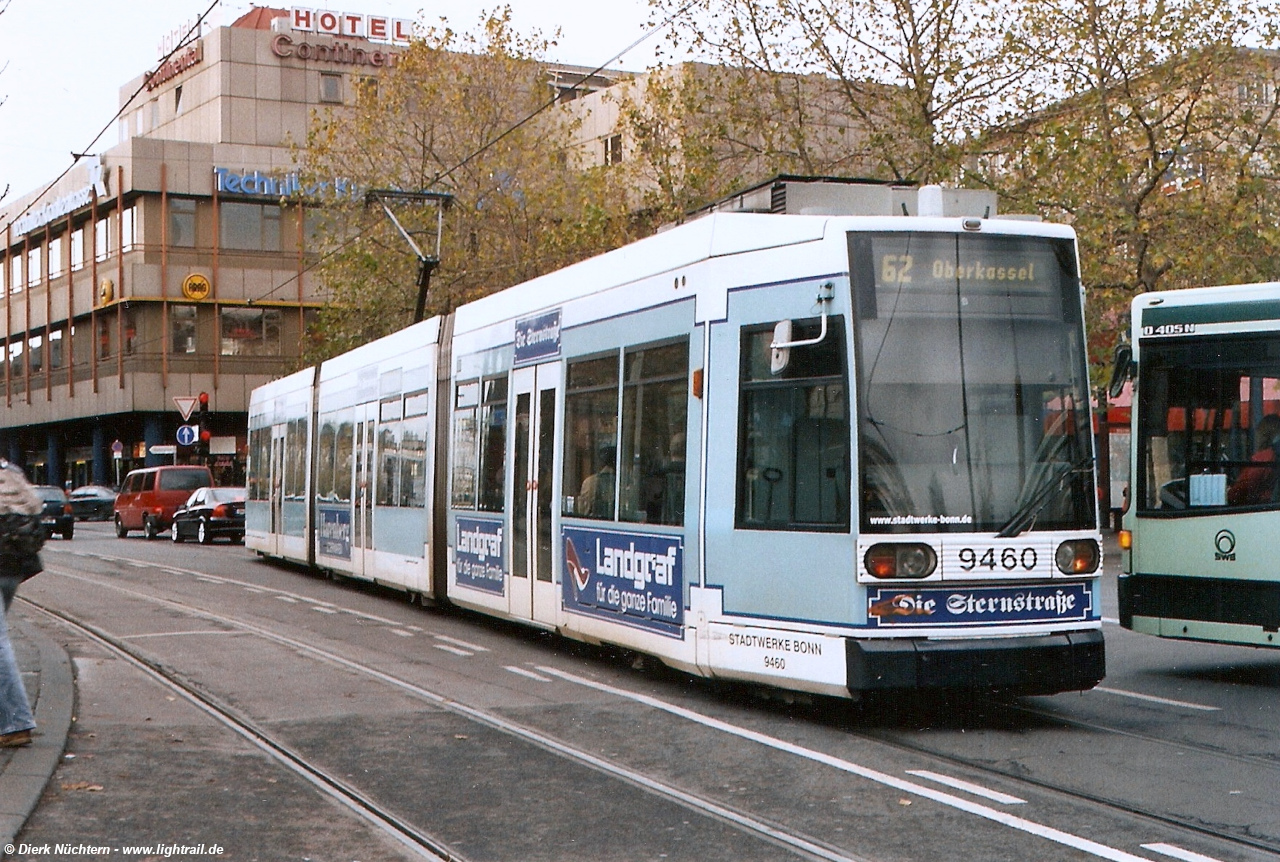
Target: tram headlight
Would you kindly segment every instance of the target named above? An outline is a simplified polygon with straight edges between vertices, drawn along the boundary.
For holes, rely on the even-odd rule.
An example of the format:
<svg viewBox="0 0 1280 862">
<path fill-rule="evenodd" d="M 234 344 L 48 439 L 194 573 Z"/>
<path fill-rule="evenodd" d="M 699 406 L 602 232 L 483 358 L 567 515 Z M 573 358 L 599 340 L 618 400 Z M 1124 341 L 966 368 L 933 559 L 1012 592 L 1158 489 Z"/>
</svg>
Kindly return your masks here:
<svg viewBox="0 0 1280 862">
<path fill-rule="evenodd" d="M 1070 575 L 1090 574 L 1097 570 L 1100 560 L 1100 551 L 1097 543 L 1094 539 L 1069 540 L 1058 546 L 1055 556 L 1055 562 L 1058 568 L 1062 573 Z"/>
<path fill-rule="evenodd" d="M 929 545 L 921 543 L 879 543 L 869 548 L 863 558 L 867 572 L 873 577 L 882 579 L 897 578 L 920 579 L 929 577 L 936 570 L 937 560 L 936 553 Z"/>
</svg>

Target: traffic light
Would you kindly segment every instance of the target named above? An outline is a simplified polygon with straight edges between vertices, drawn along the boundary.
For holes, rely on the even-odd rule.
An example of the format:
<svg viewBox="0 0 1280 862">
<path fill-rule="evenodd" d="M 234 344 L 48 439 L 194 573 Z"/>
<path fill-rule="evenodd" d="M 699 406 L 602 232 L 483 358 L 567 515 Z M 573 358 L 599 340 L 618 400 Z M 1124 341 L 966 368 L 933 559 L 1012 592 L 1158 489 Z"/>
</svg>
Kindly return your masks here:
<svg viewBox="0 0 1280 862">
<path fill-rule="evenodd" d="M 209 445 L 212 434 L 209 422 L 209 393 L 201 391 L 198 397 L 198 420 L 199 436 L 195 447 L 197 455 L 207 459 L 209 452 Z"/>
</svg>

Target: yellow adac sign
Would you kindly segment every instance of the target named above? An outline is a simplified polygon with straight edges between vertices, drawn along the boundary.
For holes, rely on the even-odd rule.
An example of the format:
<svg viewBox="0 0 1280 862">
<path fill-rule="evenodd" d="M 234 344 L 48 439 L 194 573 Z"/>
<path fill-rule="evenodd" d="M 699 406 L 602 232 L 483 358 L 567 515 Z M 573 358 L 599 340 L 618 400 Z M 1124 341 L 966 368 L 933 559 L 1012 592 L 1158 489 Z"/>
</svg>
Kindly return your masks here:
<svg viewBox="0 0 1280 862">
<path fill-rule="evenodd" d="M 182 291 L 185 298 L 192 300 L 205 300 L 211 292 L 211 284 L 207 277 L 198 273 L 192 273 L 185 278 L 182 284 Z"/>
</svg>

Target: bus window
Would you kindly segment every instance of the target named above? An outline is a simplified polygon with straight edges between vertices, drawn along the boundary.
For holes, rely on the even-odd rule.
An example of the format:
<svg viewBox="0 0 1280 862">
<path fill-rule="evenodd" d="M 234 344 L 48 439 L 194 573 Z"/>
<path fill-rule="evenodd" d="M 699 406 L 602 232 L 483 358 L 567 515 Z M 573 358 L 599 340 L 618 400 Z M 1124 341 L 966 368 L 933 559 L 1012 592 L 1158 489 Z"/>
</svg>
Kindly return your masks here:
<svg viewBox="0 0 1280 862">
<path fill-rule="evenodd" d="M 1280 417 L 1275 413 L 1280 386 L 1280 354 L 1271 336 L 1231 335 L 1144 341 L 1141 347 L 1143 385 L 1139 388 L 1138 493 L 1138 511 L 1201 512 L 1207 509 L 1270 506 L 1280 502 L 1280 468 L 1274 467 L 1280 445 Z"/>
</svg>

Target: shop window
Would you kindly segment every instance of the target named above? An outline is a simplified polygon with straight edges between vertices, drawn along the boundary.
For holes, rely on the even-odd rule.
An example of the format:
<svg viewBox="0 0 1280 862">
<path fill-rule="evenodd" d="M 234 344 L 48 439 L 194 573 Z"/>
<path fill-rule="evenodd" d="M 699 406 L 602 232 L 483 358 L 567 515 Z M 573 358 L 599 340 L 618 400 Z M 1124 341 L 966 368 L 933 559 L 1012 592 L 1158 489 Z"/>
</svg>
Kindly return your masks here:
<svg viewBox="0 0 1280 862">
<path fill-rule="evenodd" d="M 98 325 L 98 354 L 100 358 L 104 359 L 112 356 L 113 346 L 113 335 L 114 321 L 105 315 L 99 318 Z"/>
<path fill-rule="evenodd" d="M 772 327 L 748 329 L 742 332 L 740 379 L 739 464 L 737 488 L 737 527 L 778 530 L 824 530 L 847 529 L 849 524 L 850 451 L 843 323 L 841 316 L 831 316 L 826 337 L 815 345 L 791 348 L 787 366 L 775 372 L 771 364 Z M 821 330 L 819 320 L 795 321 L 792 337 L 795 341 L 815 338 Z"/>
<path fill-rule="evenodd" d="M 226 202 L 219 206 L 219 234 L 221 247 L 227 249 L 258 251 L 279 251 L 281 247 L 281 209 L 279 205 Z"/>
<path fill-rule="evenodd" d="M 197 325 L 198 307 L 193 305 L 175 305 L 170 308 L 171 314 L 172 346 L 170 351 L 174 354 L 193 354 L 197 352 Z"/>
<path fill-rule="evenodd" d="M 137 321 L 135 315 L 132 310 L 125 310 L 123 321 L 123 341 L 124 351 L 126 355 L 133 355 L 139 340 L 138 335 Z"/>
<path fill-rule="evenodd" d="M 281 347 L 280 333 L 282 316 L 279 309 L 245 308 L 222 308 L 220 315 L 220 353 L 225 356 L 279 356 Z"/>
<path fill-rule="evenodd" d="M 177 198 L 168 198 L 168 243 L 174 247 L 194 247 L 196 243 L 196 203 L 195 199 Z"/>
</svg>

